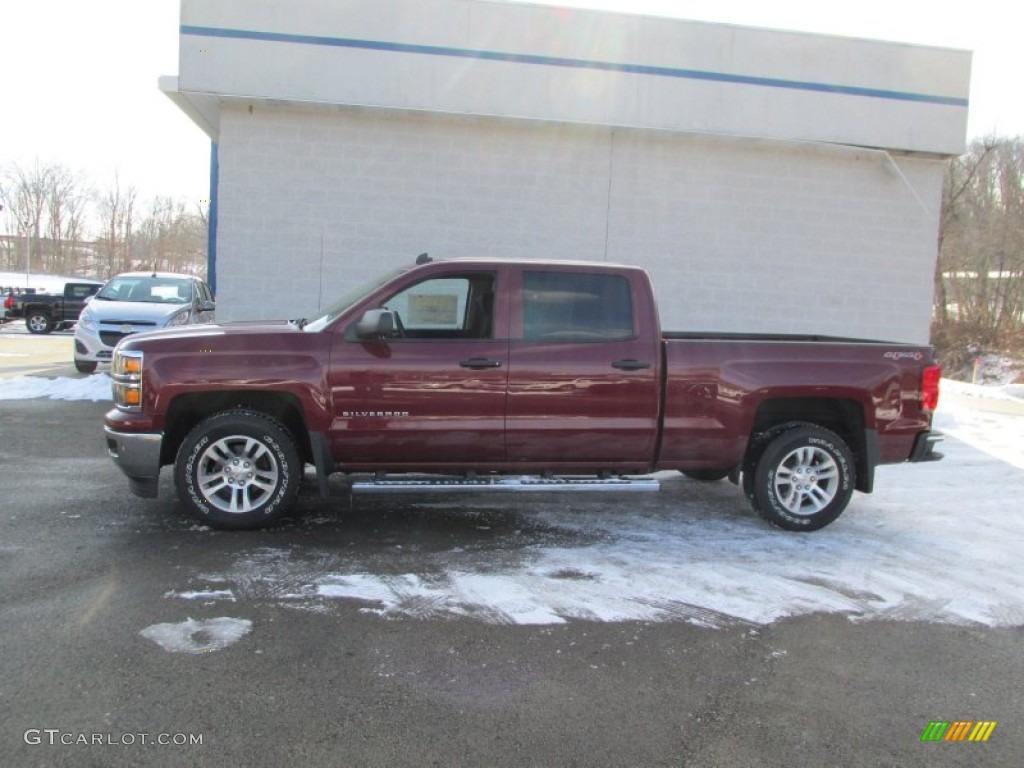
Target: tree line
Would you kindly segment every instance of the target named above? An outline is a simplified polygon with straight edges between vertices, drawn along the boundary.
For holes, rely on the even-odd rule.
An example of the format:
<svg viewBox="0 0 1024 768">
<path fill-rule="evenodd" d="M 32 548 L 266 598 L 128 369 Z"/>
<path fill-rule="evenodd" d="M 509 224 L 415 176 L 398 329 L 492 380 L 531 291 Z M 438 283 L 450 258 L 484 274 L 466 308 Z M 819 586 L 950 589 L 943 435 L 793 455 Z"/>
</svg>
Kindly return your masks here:
<svg viewBox="0 0 1024 768">
<path fill-rule="evenodd" d="M 1011 355 L 1024 355 L 1024 171 L 1024 137 L 998 139 L 988 138 L 972 142 L 967 153 L 951 162 L 946 174 L 943 192 L 936 270 L 932 339 L 941 360 L 951 374 L 965 367 L 981 352 L 994 352 Z"/>
<path fill-rule="evenodd" d="M 60 163 L 35 163 L 29 167 L 10 162 L 0 168 L 0 247 L 0 271 L 25 272 L 106 279 L 120 272 L 147 269 L 205 275 L 208 222 L 205 208 L 162 196 L 144 203 L 135 187 L 123 184 L 117 176 L 106 186 L 98 189 Z"/>
</svg>

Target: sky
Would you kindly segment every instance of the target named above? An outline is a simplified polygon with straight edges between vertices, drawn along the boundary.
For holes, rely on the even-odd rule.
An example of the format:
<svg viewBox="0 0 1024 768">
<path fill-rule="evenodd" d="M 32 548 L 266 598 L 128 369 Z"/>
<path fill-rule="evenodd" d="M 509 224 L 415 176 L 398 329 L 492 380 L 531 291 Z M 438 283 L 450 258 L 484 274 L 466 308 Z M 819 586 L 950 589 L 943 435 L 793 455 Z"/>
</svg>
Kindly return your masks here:
<svg viewBox="0 0 1024 768">
<path fill-rule="evenodd" d="M 178 74 L 178 0 L 4 0 L 0 16 L 0 163 L 58 162 L 87 178 L 96 188 L 109 188 L 117 176 L 121 184 L 135 186 L 144 200 L 161 194 L 196 203 L 209 197 L 209 139 L 157 89 L 158 76 Z M 917 0 L 860 0 L 856 3 L 833 3 L 811 0 L 535 0 L 540 4 L 587 8 L 959 48 L 975 51 L 968 139 L 991 134 L 1007 136 L 1024 134 L 1024 101 L 1018 80 L 1024 69 L 1024 48 L 1019 41 L 1019 11 L 1007 0 L 975 0 L 971 3 L 921 2 Z"/>
</svg>

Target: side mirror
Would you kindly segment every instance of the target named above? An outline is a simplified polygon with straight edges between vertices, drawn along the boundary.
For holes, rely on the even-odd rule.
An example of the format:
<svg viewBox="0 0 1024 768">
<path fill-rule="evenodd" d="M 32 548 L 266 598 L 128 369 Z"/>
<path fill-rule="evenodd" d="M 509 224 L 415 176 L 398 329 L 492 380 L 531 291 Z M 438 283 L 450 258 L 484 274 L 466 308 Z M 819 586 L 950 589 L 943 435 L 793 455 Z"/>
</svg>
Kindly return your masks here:
<svg viewBox="0 0 1024 768">
<path fill-rule="evenodd" d="M 361 339 L 377 339 L 391 337 L 395 331 L 395 322 L 393 313 L 385 309 L 372 309 L 366 311 L 356 323 L 356 335 Z"/>
<path fill-rule="evenodd" d="M 202 313 L 205 312 L 211 312 L 215 311 L 215 303 L 211 301 L 201 301 L 198 306 L 198 312 Z"/>
<path fill-rule="evenodd" d="M 83 298 L 83 305 L 87 305 L 93 300 L 94 296 L 94 293 L 93 295 L 89 295 Z"/>
</svg>

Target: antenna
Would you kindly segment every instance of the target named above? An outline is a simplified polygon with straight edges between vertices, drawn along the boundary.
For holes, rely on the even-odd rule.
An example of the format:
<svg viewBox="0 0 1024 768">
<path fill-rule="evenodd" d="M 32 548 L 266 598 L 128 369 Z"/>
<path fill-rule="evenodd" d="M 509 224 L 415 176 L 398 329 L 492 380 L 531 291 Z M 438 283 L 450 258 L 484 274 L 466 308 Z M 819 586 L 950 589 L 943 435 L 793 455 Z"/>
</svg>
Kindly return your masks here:
<svg viewBox="0 0 1024 768">
<path fill-rule="evenodd" d="M 319 275 L 318 302 L 317 311 L 319 312 L 322 306 L 323 288 L 323 277 L 324 255 L 324 228 L 323 223 L 321 223 L 320 230 L 320 254 Z"/>
<path fill-rule="evenodd" d="M 415 261 L 416 265 L 423 265 L 429 263 L 433 261 L 426 251 L 417 257 Z"/>
</svg>

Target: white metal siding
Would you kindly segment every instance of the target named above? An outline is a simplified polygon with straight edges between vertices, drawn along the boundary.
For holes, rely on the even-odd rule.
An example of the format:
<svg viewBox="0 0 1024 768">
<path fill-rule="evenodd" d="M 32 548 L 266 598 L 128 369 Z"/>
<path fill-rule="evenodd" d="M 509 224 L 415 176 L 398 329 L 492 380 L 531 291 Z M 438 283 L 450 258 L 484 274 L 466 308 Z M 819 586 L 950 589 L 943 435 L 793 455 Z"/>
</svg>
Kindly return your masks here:
<svg viewBox="0 0 1024 768">
<path fill-rule="evenodd" d="M 654 275 L 664 327 L 678 330 L 813 332 L 923 342 L 927 340 L 943 161 L 900 157 L 897 171 L 883 152 L 697 137 L 658 132 L 364 110 L 308 111 L 259 107 L 222 110 L 220 168 L 219 316 L 225 319 L 308 316 L 353 285 L 428 250 L 437 257 L 494 256 L 605 260 L 643 265 Z"/>
</svg>

